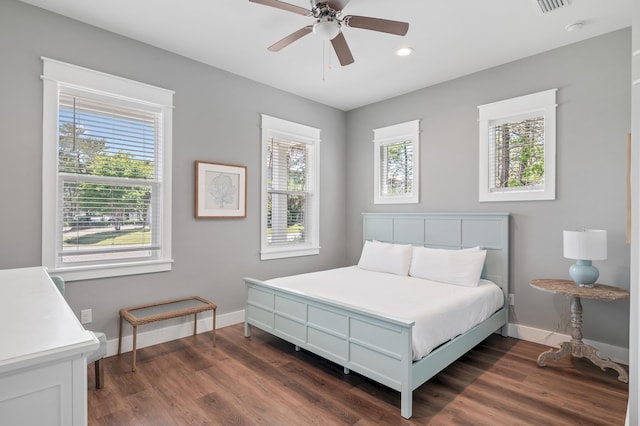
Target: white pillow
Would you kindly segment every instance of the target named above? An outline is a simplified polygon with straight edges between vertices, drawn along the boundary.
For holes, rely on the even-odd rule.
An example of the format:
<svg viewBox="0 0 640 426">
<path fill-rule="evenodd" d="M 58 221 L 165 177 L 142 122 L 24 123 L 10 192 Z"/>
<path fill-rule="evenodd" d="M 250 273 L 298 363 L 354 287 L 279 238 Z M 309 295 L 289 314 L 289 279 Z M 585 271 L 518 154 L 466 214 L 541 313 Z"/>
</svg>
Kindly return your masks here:
<svg viewBox="0 0 640 426">
<path fill-rule="evenodd" d="M 365 241 L 358 265 L 359 268 L 372 271 L 383 272 L 406 276 L 409 272 L 409 267 L 411 262 L 412 250 L 412 246 L 379 242 Z"/>
<path fill-rule="evenodd" d="M 415 277 L 451 284 L 470 287 L 474 287 L 478 285 L 486 257 L 486 251 L 479 248 L 459 250 L 436 249 L 421 247 L 414 247 L 413 249 L 409 275 Z"/>
</svg>

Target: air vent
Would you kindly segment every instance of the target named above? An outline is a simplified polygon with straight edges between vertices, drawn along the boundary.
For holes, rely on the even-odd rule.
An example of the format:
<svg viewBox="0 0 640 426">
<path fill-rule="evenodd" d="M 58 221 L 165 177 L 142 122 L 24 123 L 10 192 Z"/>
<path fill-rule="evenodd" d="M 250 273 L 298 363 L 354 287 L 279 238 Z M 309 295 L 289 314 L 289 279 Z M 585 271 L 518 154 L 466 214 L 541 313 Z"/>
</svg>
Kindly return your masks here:
<svg viewBox="0 0 640 426">
<path fill-rule="evenodd" d="M 547 13 L 569 5 L 571 0 L 534 0 L 537 4 L 542 12 L 543 13 Z"/>
</svg>

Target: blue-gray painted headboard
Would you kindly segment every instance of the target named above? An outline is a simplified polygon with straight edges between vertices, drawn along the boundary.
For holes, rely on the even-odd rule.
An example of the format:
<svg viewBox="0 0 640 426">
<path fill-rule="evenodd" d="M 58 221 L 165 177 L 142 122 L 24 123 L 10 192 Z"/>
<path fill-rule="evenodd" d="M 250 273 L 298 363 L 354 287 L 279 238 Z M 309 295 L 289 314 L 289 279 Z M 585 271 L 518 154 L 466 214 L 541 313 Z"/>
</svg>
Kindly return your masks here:
<svg viewBox="0 0 640 426">
<path fill-rule="evenodd" d="M 483 277 L 496 283 L 502 288 L 507 301 L 509 290 L 509 213 L 363 213 L 363 240 L 375 240 L 401 244 L 408 244 L 435 248 L 458 249 L 479 246 L 487 251 Z"/>
</svg>

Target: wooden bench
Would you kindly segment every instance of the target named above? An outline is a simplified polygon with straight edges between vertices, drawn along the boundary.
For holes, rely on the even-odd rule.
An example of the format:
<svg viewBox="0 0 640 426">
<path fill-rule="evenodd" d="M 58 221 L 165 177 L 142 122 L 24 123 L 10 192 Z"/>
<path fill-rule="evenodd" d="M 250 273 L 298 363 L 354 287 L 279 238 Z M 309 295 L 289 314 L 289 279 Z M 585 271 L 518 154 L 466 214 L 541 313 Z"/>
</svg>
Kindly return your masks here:
<svg viewBox="0 0 640 426">
<path fill-rule="evenodd" d="M 217 304 L 197 296 L 190 297 L 129 307 L 120 309 L 119 314 L 119 330 L 118 355 L 121 355 L 123 323 L 123 319 L 131 324 L 133 328 L 133 350 L 132 371 L 136 371 L 136 355 L 137 333 L 137 326 L 153 322 L 194 314 L 194 337 L 197 333 L 197 313 L 204 312 L 210 310 L 213 312 L 213 347 L 216 345 L 215 325 Z"/>
</svg>

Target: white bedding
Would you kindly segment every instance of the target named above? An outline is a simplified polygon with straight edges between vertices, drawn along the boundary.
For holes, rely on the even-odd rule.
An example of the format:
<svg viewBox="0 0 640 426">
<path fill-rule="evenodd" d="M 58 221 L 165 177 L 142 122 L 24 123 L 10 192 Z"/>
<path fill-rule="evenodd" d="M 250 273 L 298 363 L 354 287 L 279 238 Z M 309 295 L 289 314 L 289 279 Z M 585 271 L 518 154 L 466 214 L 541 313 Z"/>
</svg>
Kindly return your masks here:
<svg viewBox="0 0 640 426">
<path fill-rule="evenodd" d="M 477 287 L 468 287 L 445 284 L 418 278 L 364 270 L 354 266 L 341 268 L 278 278 L 265 281 L 269 285 L 290 290 L 309 296 L 318 297 L 352 307 L 356 307 L 382 315 L 415 322 L 413 330 L 413 359 L 417 360 L 430 353 L 433 349 L 485 320 L 504 305 L 504 297 L 502 291 L 495 283 L 482 279 Z"/>
</svg>

